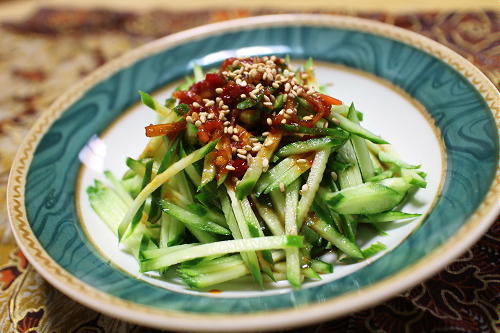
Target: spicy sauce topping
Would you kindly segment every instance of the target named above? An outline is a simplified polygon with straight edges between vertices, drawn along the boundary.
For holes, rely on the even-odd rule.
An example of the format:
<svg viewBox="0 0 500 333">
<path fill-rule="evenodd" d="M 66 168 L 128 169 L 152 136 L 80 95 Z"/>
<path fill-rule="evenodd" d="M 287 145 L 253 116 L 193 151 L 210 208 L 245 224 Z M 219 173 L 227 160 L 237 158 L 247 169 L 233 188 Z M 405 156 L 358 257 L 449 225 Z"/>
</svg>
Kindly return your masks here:
<svg viewBox="0 0 500 333">
<path fill-rule="evenodd" d="M 288 124 L 313 127 L 317 121 L 329 114 L 331 106 L 342 103 L 334 98 L 319 93 L 310 83 L 314 82 L 312 70 L 296 73 L 290 69 L 284 59 L 273 56 L 270 57 L 234 58 L 226 59 L 216 73 L 207 73 L 204 80 L 195 83 L 187 90 L 176 91 L 173 95 L 179 103 L 185 105 L 187 111 L 183 116 L 186 122 L 195 126 L 200 143 L 204 144 L 222 136 L 214 152 L 214 164 L 218 167 L 219 177 L 228 172 L 234 177 L 241 178 L 251 162 L 261 148 L 263 139 L 271 132 L 281 131 L 281 124 Z M 162 128 L 157 133 L 169 132 Z M 151 128 L 149 133 L 153 133 Z"/>
</svg>

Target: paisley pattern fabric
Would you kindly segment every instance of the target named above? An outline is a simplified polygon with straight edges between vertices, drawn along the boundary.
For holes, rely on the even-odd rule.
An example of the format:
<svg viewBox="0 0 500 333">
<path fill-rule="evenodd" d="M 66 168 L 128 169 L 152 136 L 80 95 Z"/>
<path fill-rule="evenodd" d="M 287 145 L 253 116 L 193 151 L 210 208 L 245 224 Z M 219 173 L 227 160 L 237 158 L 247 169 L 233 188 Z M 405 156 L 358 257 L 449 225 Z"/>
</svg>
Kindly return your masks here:
<svg viewBox="0 0 500 333">
<path fill-rule="evenodd" d="M 154 11 L 142 14 L 101 10 L 65 10 L 49 8 L 40 10 L 26 20 L 18 22 L 2 22 L 0 28 L 0 145 L 0 331 L 11 332 L 149 332 L 155 331 L 108 317 L 86 308 L 71 300 L 47 284 L 33 269 L 16 246 L 8 228 L 5 206 L 5 191 L 8 171 L 17 147 L 37 115 L 65 90 L 67 86 L 77 81 L 98 66 L 132 48 L 158 37 L 201 24 L 234 18 L 279 12 L 264 11 L 230 10 L 183 12 Z M 492 332 L 500 328 L 499 310 L 500 296 L 499 252 L 500 248 L 500 220 L 497 220 L 487 234 L 465 254 L 431 279 L 380 305 L 343 318 L 296 330 L 294 332 Z M 499 14 L 494 12 L 475 12 L 471 13 L 427 13 L 393 16 L 380 13 L 362 14 L 358 16 L 393 24 L 421 33 L 450 47 L 478 66 L 496 85 L 500 88 L 500 25 Z"/>
</svg>

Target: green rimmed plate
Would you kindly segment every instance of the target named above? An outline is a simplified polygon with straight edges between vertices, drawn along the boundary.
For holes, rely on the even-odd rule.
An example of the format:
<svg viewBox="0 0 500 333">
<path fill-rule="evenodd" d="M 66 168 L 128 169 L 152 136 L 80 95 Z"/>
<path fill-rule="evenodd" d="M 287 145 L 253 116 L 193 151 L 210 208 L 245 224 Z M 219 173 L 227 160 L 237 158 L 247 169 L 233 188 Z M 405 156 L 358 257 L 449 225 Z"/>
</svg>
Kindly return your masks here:
<svg viewBox="0 0 500 333">
<path fill-rule="evenodd" d="M 137 49 L 98 70 L 58 100 L 33 128 L 20 149 L 9 182 L 8 202 L 12 226 L 17 240 L 31 262 L 49 282 L 81 303 L 113 316 L 156 327 L 189 330 L 256 330 L 295 326 L 337 316 L 369 306 L 413 285 L 433 273 L 470 246 L 487 228 L 498 212 L 498 131 L 492 111 L 498 101 L 498 93 L 491 83 L 467 61 L 446 48 L 419 35 L 386 25 L 353 18 L 313 15 L 282 15 L 239 20 L 202 27 L 167 37 Z M 343 274 L 338 272 L 318 283 L 306 285 L 302 290 L 292 291 L 284 287 L 266 291 L 244 290 L 237 287 L 216 296 L 191 292 L 173 283 L 165 285 L 133 277 L 134 273 L 124 260 L 108 252 L 116 243 L 97 228 L 80 192 L 89 178 L 105 167 L 122 163 L 124 157 L 144 144 L 134 134 L 150 121 L 140 108 L 131 106 L 137 101 L 137 90 L 153 91 L 177 80 L 187 73 L 195 62 L 210 66 L 231 55 L 290 54 L 298 59 L 310 56 L 319 60 L 320 80 L 332 82 L 334 95 L 357 104 L 367 115 L 367 127 L 374 129 L 395 144 L 398 151 L 412 162 L 421 162 L 430 176 L 430 188 L 421 193 L 412 207 L 429 213 L 417 231 L 418 220 L 405 234 L 391 235 L 391 250 L 380 258 Z"/>
</svg>

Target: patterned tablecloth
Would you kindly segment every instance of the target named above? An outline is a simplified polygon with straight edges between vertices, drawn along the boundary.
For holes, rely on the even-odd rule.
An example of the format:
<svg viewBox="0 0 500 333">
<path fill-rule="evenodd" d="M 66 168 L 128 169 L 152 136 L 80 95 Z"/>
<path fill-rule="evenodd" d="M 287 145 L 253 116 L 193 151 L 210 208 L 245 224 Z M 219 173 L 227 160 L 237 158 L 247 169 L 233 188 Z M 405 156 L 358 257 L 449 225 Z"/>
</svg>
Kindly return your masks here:
<svg viewBox="0 0 500 333">
<path fill-rule="evenodd" d="M 156 38 L 197 25 L 234 18 L 271 13 L 263 10 L 221 10 L 186 12 L 153 11 L 139 14 L 102 10 L 75 10 L 46 8 L 39 10 L 26 20 L 15 22 L 0 22 L 0 331 L 8 332 L 150 332 L 154 331 L 105 316 L 76 303 L 48 285 L 26 260 L 15 244 L 7 223 L 5 195 L 8 172 L 17 147 L 30 126 L 40 113 L 69 86 L 97 67 L 130 49 Z M 380 305 L 336 320 L 296 330 L 302 332 L 491 332 L 500 329 L 499 311 L 500 297 L 500 219 L 495 223 L 483 238 L 461 257 L 432 278 Z M 357 13 L 358 16 L 393 24 L 425 35 L 453 49 L 478 66 L 496 85 L 500 88 L 500 12 L 477 11 L 465 13 L 441 13 L 431 12 L 396 16 L 379 13 Z"/>
</svg>

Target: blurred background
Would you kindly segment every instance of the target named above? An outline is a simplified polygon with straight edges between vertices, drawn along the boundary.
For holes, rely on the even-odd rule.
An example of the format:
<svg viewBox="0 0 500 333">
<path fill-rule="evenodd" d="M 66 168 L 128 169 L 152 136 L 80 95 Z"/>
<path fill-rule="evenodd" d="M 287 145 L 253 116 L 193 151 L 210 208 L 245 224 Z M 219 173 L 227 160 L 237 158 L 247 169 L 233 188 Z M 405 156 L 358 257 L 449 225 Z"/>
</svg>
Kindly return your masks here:
<svg viewBox="0 0 500 333">
<path fill-rule="evenodd" d="M 349 15 L 380 21 L 414 31 L 431 38 L 451 48 L 479 67 L 496 86 L 500 88 L 500 19 L 498 0 L 429 0 L 409 1 L 387 0 L 383 1 L 307 0 L 270 1 L 266 0 L 195 0 L 173 1 L 150 0 L 132 1 L 111 0 L 33 1 L 0 0 L 0 332 L 154 332 L 147 329 L 110 318 L 79 305 L 49 286 L 32 268 L 18 249 L 9 231 L 5 206 L 5 192 L 9 170 L 16 150 L 24 136 L 39 114 L 70 86 L 99 66 L 133 48 L 159 37 L 199 25 L 236 18 L 275 13 L 319 13 Z M 294 332 L 331 332 L 335 330 L 343 332 L 431 332 L 493 332 L 499 328 L 498 301 L 500 286 L 498 273 L 491 269 L 493 263 L 498 262 L 498 242 L 500 238 L 500 224 L 498 220 L 487 234 L 460 259 L 426 282 L 378 306 L 343 318 L 298 330 Z"/>
</svg>

